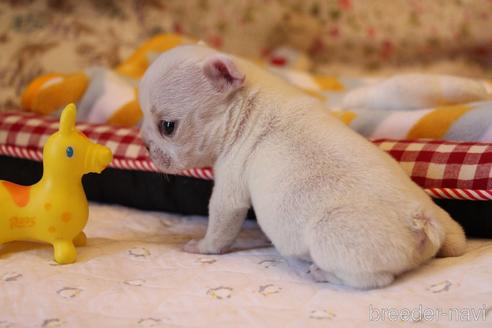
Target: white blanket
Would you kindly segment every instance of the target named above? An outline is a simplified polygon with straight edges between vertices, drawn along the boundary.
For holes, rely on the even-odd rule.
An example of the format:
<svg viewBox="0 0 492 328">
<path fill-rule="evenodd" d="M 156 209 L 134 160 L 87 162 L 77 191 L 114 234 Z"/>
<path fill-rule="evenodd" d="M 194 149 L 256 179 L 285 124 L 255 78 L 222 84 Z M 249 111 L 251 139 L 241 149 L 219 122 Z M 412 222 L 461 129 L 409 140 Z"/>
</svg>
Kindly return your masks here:
<svg viewBox="0 0 492 328">
<path fill-rule="evenodd" d="M 471 240 L 468 253 L 459 258 L 437 259 L 418 270 L 400 277 L 392 286 L 379 290 L 359 291 L 312 282 L 306 274 L 307 268 L 305 264 L 287 262 L 271 247 L 236 252 L 220 256 L 204 256 L 183 253 L 180 249 L 187 240 L 202 235 L 206 227 L 206 219 L 199 217 L 182 217 L 159 213 L 137 211 L 119 207 L 92 204 L 89 223 L 87 228 L 88 246 L 79 248 L 78 262 L 72 265 L 58 266 L 52 261 L 52 248 L 43 245 L 16 243 L 0 246 L 0 327 L 271 327 L 364 327 L 384 323 L 388 326 L 415 327 L 415 321 L 424 321 L 438 326 L 465 327 L 492 327 L 492 241 Z M 248 222 L 239 242 L 239 247 L 265 245 L 265 239 L 254 222 Z"/>
</svg>

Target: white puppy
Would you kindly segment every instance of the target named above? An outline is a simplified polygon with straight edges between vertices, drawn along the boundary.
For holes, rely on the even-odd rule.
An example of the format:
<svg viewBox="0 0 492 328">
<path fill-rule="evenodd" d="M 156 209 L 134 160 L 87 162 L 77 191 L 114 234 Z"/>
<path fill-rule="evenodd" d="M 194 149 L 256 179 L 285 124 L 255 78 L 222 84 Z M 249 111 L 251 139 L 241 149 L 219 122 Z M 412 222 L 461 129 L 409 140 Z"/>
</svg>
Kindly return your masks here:
<svg viewBox="0 0 492 328">
<path fill-rule="evenodd" d="M 465 241 L 463 230 L 416 185 L 408 177 L 391 157 L 351 130 L 331 115 L 321 103 L 251 63 L 239 58 L 222 54 L 203 45 L 181 46 L 164 53 L 150 66 L 140 84 L 139 96 L 144 115 L 142 134 L 155 164 L 164 172 L 174 173 L 187 168 L 213 166 L 215 174 L 215 184 L 209 206 L 209 224 L 205 237 L 199 241 L 190 241 L 185 247 L 185 251 L 207 254 L 223 253 L 233 244 L 240 230 L 248 209 L 253 206 L 260 226 L 281 254 L 313 262 L 312 271 L 317 280 L 363 288 L 381 287 L 391 283 L 396 275 L 416 267 L 439 252 L 444 256 L 456 256 L 464 253 Z"/>
</svg>

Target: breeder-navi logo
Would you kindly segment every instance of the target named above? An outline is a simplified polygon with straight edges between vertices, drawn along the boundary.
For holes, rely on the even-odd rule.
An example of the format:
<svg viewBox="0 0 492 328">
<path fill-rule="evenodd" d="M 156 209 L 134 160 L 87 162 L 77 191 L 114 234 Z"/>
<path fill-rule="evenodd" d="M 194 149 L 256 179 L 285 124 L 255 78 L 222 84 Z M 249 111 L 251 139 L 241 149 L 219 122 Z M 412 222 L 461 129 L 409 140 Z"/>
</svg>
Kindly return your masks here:
<svg viewBox="0 0 492 328">
<path fill-rule="evenodd" d="M 369 309 L 369 321 L 417 321 L 456 321 L 460 322 L 473 321 L 486 321 L 487 307 L 484 303 L 481 307 L 472 308 L 474 307 L 439 308 L 435 308 L 425 307 L 421 304 L 414 308 L 378 308 L 370 304 Z"/>
</svg>

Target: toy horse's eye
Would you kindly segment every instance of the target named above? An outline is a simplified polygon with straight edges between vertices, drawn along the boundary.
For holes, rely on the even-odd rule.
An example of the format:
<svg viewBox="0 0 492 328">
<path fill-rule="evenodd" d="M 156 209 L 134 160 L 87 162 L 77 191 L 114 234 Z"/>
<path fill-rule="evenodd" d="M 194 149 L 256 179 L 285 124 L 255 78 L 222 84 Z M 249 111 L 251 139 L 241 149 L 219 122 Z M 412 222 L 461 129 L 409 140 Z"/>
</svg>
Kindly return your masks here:
<svg viewBox="0 0 492 328">
<path fill-rule="evenodd" d="M 70 146 L 69 145 L 66 149 L 66 154 L 68 158 L 69 158 L 73 157 L 74 153 L 74 151 L 72 147 Z"/>
<path fill-rule="evenodd" d="M 175 121 L 169 121 L 161 120 L 160 122 L 159 120 L 158 128 L 161 135 L 162 136 L 164 137 L 168 137 L 172 135 L 175 129 L 175 125 L 176 125 Z"/>
</svg>

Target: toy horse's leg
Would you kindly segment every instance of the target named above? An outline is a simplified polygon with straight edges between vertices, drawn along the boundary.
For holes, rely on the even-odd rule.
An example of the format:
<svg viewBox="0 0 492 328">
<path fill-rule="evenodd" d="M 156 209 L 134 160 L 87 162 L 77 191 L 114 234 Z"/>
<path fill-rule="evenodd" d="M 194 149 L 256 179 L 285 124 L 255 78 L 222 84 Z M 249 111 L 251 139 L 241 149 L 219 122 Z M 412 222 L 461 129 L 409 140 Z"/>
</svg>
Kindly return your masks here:
<svg viewBox="0 0 492 328">
<path fill-rule="evenodd" d="M 6 234 L 2 231 L 0 231 L 0 245 L 6 242 L 7 242 L 6 238 L 7 237 L 3 235 Z M 0 226 L 0 230 L 2 228 L 4 228 Z"/>
<path fill-rule="evenodd" d="M 11 237 L 2 235 L 1 231 L 0 234 L 0 247 L 3 243 L 4 244 L 11 241 L 12 238 Z"/>
<path fill-rule="evenodd" d="M 72 241 L 70 240 L 58 240 L 53 243 L 55 261 L 60 264 L 67 264 L 75 262 L 76 258 L 76 250 L 74 245 Z"/>
<path fill-rule="evenodd" d="M 5 243 L 9 241 L 7 231 L 9 231 L 6 221 L 1 216 L 0 218 L 0 245 Z"/>
<path fill-rule="evenodd" d="M 85 246 L 87 242 L 87 238 L 84 232 L 82 231 L 74 238 L 73 243 L 76 246 Z"/>
</svg>

